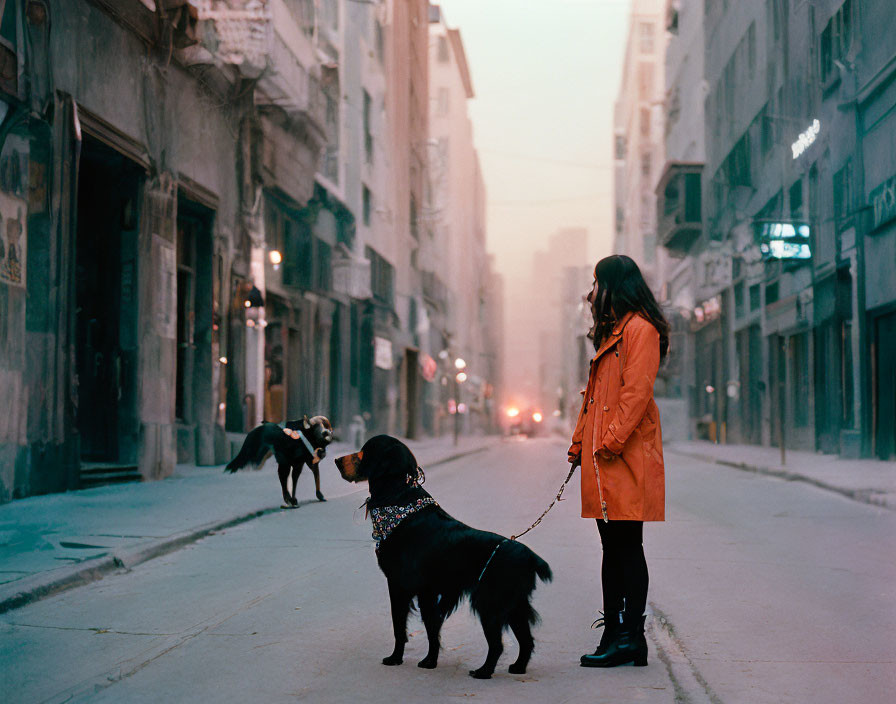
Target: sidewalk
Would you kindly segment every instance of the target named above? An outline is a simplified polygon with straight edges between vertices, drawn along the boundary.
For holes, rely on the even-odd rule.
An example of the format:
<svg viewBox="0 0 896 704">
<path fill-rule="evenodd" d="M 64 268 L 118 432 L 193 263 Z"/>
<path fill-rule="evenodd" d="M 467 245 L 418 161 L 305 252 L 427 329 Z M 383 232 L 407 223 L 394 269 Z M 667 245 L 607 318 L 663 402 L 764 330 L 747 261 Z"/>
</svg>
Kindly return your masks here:
<svg viewBox="0 0 896 704">
<path fill-rule="evenodd" d="M 678 441 L 666 446 L 665 451 L 705 461 L 793 481 L 802 481 L 862 502 L 896 510 L 896 463 L 872 459 L 847 460 L 837 456 L 792 450 L 786 450 L 786 464 L 782 466 L 779 448 L 748 445 L 720 445 L 705 441 Z"/>
<path fill-rule="evenodd" d="M 273 458 L 260 471 L 242 470 L 233 475 L 223 473 L 223 466 L 205 467 L 178 465 L 173 476 L 160 481 L 114 485 L 71 492 L 31 497 L 0 505 L 0 613 L 75 586 L 99 579 L 111 570 L 125 569 L 180 548 L 216 531 L 280 510 L 282 499 Z M 450 437 L 407 442 L 426 471 L 461 456 L 482 451 L 501 441 L 499 436 L 462 438 L 456 447 Z M 327 499 L 366 491 L 366 484 L 355 485 L 342 481 L 332 459 L 357 450 L 341 442 L 330 446 L 321 468 L 321 491 Z M 315 500 L 313 474 L 306 468 L 300 476 L 296 493 L 300 505 L 295 519 L 300 522 L 313 520 L 313 512 L 327 505 Z"/>
</svg>

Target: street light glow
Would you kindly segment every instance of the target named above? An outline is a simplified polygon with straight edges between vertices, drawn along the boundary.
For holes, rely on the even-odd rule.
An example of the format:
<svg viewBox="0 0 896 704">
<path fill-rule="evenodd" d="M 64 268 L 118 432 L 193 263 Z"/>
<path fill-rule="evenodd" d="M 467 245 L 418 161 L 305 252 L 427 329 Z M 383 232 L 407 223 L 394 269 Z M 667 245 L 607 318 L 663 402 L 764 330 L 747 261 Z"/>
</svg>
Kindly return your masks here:
<svg viewBox="0 0 896 704">
<path fill-rule="evenodd" d="M 466 368 L 466 364 L 465 360 L 461 358 L 457 358 L 455 361 L 455 365 L 456 369 L 461 370 L 462 370 Z"/>
<path fill-rule="evenodd" d="M 468 377 L 466 373 L 461 371 L 462 372 L 458 372 L 456 376 L 456 380 L 458 383 L 462 383 L 466 381 Z"/>
<path fill-rule="evenodd" d="M 518 408 L 514 407 L 511 407 L 507 409 L 507 416 L 511 418 L 514 418 L 518 416 L 520 412 Z"/>
<path fill-rule="evenodd" d="M 532 416 L 533 421 L 537 423 L 541 423 L 543 419 L 543 415 L 539 412 L 534 412 Z"/>
</svg>

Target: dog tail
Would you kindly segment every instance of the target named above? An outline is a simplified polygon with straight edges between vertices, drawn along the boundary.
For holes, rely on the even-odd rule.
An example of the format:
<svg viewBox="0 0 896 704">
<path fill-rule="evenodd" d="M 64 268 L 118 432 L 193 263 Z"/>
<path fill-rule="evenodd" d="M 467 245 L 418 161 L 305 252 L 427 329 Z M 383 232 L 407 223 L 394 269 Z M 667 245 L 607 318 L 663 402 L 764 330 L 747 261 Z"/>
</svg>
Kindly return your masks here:
<svg viewBox="0 0 896 704">
<path fill-rule="evenodd" d="M 544 582 L 547 583 L 552 581 L 553 577 L 552 571 L 546 561 L 545 561 L 533 552 L 534 560 L 534 567 L 536 575 Z"/>
<path fill-rule="evenodd" d="M 226 472 L 233 473 L 249 465 L 257 466 L 261 464 L 265 456 L 270 449 L 270 445 L 265 437 L 266 424 L 262 424 L 248 433 L 241 449 L 235 458 L 224 467 Z"/>
</svg>

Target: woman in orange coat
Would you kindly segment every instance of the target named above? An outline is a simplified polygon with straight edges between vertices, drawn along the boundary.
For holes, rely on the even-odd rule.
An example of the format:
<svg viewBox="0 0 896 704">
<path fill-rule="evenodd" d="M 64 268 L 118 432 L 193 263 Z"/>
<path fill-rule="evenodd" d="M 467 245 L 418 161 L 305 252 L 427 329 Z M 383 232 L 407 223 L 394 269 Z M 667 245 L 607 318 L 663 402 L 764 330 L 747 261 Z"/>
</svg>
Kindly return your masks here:
<svg viewBox="0 0 896 704">
<path fill-rule="evenodd" d="M 643 521 L 664 521 L 664 472 L 659 415 L 652 391 L 659 366 L 667 351 L 669 326 L 636 263 L 628 256 L 614 255 L 597 262 L 593 289 L 588 296 L 594 323 L 590 334 L 597 352 L 591 363 L 588 383 L 568 454 L 570 463 L 581 465 L 582 517 L 597 519 L 602 545 L 603 636 L 595 653 L 582 656 L 581 665 L 591 667 L 610 667 L 622 664 L 646 665 L 647 651 L 644 627 L 648 582 L 648 572 L 642 544 Z"/>
</svg>

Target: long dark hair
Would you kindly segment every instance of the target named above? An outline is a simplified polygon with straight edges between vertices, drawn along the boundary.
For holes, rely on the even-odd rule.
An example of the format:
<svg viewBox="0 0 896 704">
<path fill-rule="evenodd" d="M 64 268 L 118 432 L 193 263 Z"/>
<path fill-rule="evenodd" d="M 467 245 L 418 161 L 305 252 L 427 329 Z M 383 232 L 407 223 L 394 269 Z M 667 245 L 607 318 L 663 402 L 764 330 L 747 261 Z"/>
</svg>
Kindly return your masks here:
<svg viewBox="0 0 896 704">
<path fill-rule="evenodd" d="M 611 255 L 600 260 L 595 267 L 594 276 L 598 286 L 596 295 L 589 295 L 594 324 L 588 336 L 592 338 L 595 349 L 611 334 L 616 322 L 630 312 L 641 315 L 654 325 L 660 336 L 660 359 L 664 359 L 668 351 L 670 327 L 635 261 L 626 255 Z"/>
</svg>

